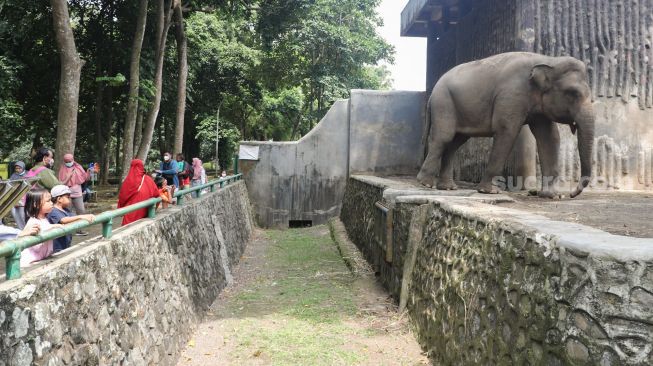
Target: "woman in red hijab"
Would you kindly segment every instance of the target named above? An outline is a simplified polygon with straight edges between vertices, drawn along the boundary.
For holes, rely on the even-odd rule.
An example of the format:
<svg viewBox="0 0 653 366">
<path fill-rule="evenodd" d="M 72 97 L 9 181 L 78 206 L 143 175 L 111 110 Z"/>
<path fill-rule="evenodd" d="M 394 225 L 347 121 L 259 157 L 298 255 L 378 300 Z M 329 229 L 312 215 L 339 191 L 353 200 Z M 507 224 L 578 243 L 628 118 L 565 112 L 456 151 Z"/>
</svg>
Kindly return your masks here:
<svg viewBox="0 0 653 366">
<path fill-rule="evenodd" d="M 150 176 L 147 175 L 145 171 L 143 161 L 135 158 L 131 163 L 130 169 L 120 189 L 119 195 L 118 208 L 120 208 L 147 200 L 151 198 L 159 198 L 159 192 L 156 185 Z M 123 226 L 143 218 L 147 217 L 147 209 L 146 208 L 124 215 L 122 222 Z"/>
</svg>

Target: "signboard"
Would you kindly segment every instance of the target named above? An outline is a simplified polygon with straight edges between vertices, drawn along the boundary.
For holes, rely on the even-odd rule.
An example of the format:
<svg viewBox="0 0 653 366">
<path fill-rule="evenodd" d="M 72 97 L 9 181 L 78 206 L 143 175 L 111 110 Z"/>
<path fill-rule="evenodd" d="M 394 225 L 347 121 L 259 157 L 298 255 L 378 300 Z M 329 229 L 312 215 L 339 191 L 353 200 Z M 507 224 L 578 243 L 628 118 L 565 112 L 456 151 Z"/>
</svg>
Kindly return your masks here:
<svg viewBox="0 0 653 366">
<path fill-rule="evenodd" d="M 259 146 L 257 145 L 247 145 L 241 144 L 240 146 L 238 158 L 240 160 L 259 160 Z"/>
</svg>

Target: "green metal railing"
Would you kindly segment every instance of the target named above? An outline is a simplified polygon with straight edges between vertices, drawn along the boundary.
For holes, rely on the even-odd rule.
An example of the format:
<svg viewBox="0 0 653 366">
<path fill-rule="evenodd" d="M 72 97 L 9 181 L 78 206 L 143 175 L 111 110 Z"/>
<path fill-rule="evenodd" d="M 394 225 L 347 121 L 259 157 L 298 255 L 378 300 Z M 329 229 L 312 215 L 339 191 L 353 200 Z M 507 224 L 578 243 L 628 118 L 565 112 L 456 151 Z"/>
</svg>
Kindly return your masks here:
<svg viewBox="0 0 653 366">
<path fill-rule="evenodd" d="M 154 218 L 156 214 L 156 205 L 161 202 L 161 198 L 152 198 L 145 201 L 114 210 L 104 212 L 95 216 L 95 221 L 91 223 L 81 220 L 68 224 L 63 228 L 53 229 L 39 235 L 23 237 L 16 239 L 3 242 L 0 246 L 0 257 L 6 257 L 6 279 L 15 279 L 20 278 L 21 274 L 20 269 L 20 259 L 22 250 L 49 240 L 52 240 L 88 227 L 101 224 L 102 226 L 102 236 L 109 239 L 112 235 L 113 219 L 147 207 L 148 211 L 148 218 Z M 209 188 L 211 192 L 215 192 L 218 185 L 220 188 L 242 179 L 242 173 L 230 176 L 215 180 L 202 185 L 196 186 L 188 189 L 176 191 L 173 196 L 177 198 L 177 205 L 183 205 L 185 200 L 184 196 L 193 192 L 197 192 L 199 198 L 202 194 L 202 190 Z"/>
</svg>

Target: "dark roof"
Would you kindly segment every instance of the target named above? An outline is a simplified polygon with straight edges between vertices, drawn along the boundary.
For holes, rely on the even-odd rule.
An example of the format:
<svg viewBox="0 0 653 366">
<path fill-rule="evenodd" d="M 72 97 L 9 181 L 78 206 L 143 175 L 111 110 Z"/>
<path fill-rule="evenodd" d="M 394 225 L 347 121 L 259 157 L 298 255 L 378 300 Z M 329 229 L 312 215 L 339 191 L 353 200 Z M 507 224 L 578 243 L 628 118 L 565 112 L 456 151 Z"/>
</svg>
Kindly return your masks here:
<svg viewBox="0 0 653 366">
<path fill-rule="evenodd" d="M 460 7 L 470 7 L 474 0 L 410 0 L 402 12 L 401 17 L 401 35 L 405 37 L 427 37 L 428 33 L 429 23 L 438 23 L 447 22 L 455 24 L 463 12 L 467 12 Z M 468 5 L 460 5 L 464 3 Z"/>
</svg>

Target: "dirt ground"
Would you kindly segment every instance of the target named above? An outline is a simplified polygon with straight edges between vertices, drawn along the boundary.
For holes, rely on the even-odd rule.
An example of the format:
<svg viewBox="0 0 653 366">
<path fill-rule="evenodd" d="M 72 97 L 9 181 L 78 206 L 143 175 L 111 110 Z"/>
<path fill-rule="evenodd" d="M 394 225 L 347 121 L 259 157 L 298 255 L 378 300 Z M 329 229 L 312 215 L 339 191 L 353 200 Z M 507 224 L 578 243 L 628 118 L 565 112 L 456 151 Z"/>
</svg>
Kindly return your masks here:
<svg viewBox="0 0 653 366">
<path fill-rule="evenodd" d="M 407 316 L 399 312 L 372 276 L 352 275 L 345 265 L 329 235 L 328 227 L 319 226 L 311 228 L 282 231 L 257 231 L 234 273 L 234 282 L 223 291 L 212 307 L 203 323 L 199 326 L 179 360 L 179 366 L 192 365 L 421 365 L 428 364 L 409 328 Z"/>
<path fill-rule="evenodd" d="M 613 234 L 644 238 L 653 238 L 653 192 L 622 192 L 614 191 L 604 193 L 585 191 L 574 199 L 566 198 L 559 200 L 552 200 L 529 196 L 526 192 L 508 193 L 517 201 L 513 203 L 502 203 L 498 205 L 532 212 L 556 220 L 578 223 L 600 229 Z"/>
</svg>

